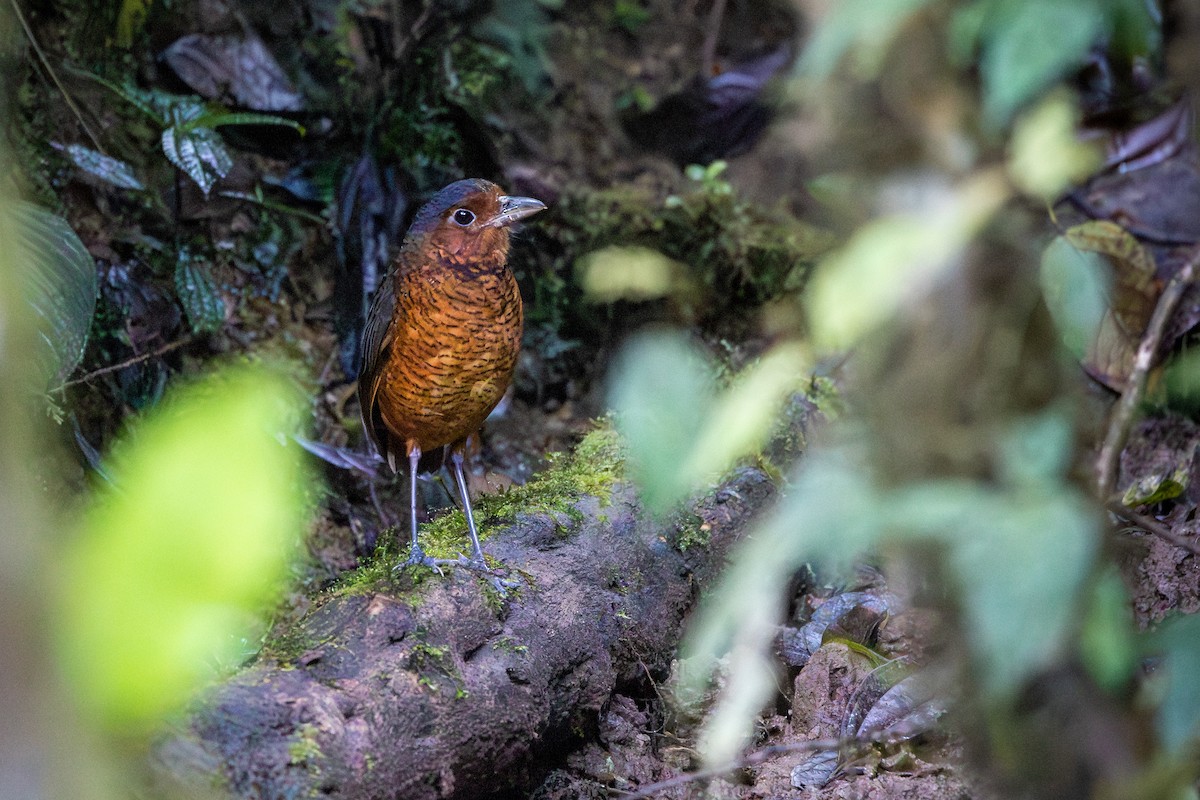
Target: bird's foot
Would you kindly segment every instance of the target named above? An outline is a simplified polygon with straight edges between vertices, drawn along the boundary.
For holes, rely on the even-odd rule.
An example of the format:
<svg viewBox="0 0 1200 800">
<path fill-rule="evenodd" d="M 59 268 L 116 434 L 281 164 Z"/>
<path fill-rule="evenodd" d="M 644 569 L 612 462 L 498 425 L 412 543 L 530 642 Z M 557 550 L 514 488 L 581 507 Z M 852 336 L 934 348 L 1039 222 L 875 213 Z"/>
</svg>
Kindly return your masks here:
<svg viewBox="0 0 1200 800">
<path fill-rule="evenodd" d="M 461 553 L 458 558 L 451 563 L 477 573 L 484 577 L 502 599 L 507 598 L 508 592 L 521 586 L 520 581 L 503 577 L 503 573 L 499 570 L 491 568 L 482 558 L 469 558 Z"/>
<path fill-rule="evenodd" d="M 451 566 L 464 568 L 480 574 L 484 577 L 502 599 L 507 597 L 509 591 L 520 587 L 520 581 L 503 577 L 503 573 L 492 568 L 483 560 L 469 558 L 462 554 L 453 559 L 438 559 L 427 555 L 423 549 L 418 546 L 411 550 L 409 557 L 393 569 L 397 572 L 411 566 L 425 566 L 444 578 L 443 566 Z"/>
<path fill-rule="evenodd" d="M 435 559 L 426 554 L 423 548 L 418 544 L 413 546 L 408 557 L 405 561 L 398 564 L 393 568 L 393 572 L 399 572 L 411 566 L 424 566 L 434 571 L 440 576 L 445 576 L 440 565 L 447 564 L 452 564 L 457 562 L 451 560 Z"/>
</svg>

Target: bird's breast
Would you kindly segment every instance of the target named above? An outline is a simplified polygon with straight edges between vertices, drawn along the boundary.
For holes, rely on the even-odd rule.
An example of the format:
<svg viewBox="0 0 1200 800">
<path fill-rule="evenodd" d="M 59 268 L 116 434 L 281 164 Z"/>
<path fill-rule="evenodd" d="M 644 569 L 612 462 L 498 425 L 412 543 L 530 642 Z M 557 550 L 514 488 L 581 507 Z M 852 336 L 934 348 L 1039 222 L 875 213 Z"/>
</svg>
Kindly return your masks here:
<svg viewBox="0 0 1200 800">
<path fill-rule="evenodd" d="M 474 274 L 461 270 L 443 268 L 413 271 L 397 277 L 397 326 L 381 377 L 379 405 L 386 426 L 401 440 L 415 439 L 425 451 L 459 440 L 477 430 L 508 388 L 516 365 L 523 326 L 523 310 L 517 282 L 508 268 Z"/>
</svg>

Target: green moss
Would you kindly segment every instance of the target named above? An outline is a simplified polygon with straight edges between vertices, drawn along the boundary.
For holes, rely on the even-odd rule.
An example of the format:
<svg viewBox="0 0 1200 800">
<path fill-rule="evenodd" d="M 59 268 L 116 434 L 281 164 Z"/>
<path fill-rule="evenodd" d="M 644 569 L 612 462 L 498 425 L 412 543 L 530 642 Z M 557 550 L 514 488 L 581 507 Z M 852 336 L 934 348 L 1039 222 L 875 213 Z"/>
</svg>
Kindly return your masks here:
<svg viewBox="0 0 1200 800">
<path fill-rule="evenodd" d="M 316 762 L 323 755 L 317 740 L 319 729 L 311 723 L 305 723 L 298 726 L 290 738 L 287 745 L 290 765 L 303 766 L 310 772 L 314 774 L 320 774 L 320 769 Z"/>
<path fill-rule="evenodd" d="M 550 466 L 526 485 L 512 488 L 502 494 L 485 496 L 475 501 L 474 508 L 481 539 L 485 539 L 512 522 L 519 513 L 562 515 L 571 520 L 578 520 L 582 515 L 573 505 L 584 496 L 596 496 L 607 503 L 613 481 L 622 475 L 624 456 L 617 433 L 605 420 L 582 439 L 572 452 L 548 455 Z M 335 596 L 377 591 L 384 584 L 394 591 L 393 569 L 408 553 L 407 539 L 399 536 L 396 528 L 390 528 L 381 533 L 375 550 L 357 569 L 344 574 L 329 592 Z M 467 528 L 464 514 L 456 509 L 443 514 L 420 528 L 419 535 L 422 547 L 433 558 L 451 559 L 468 550 Z M 433 574 L 430 569 L 414 568 L 407 571 L 414 581 L 408 597 L 414 605 L 419 601 L 418 587 Z M 487 594 L 489 605 L 496 609 L 502 607 L 502 599 L 493 590 Z M 564 536 L 570 529 L 564 525 L 562 529 Z"/>
<path fill-rule="evenodd" d="M 718 161 L 706 168 L 689 168 L 690 185 L 682 192 L 660 199 L 635 188 L 625 186 L 564 198 L 558 218 L 565 221 L 555 234 L 576 257 L 613 245 L 638 245 L 651 248 L 686 266 L 691 286 L 703 294 L 703 305 L 709 314 L 718 315 L 728 306 L 757 304 L 802 288 L 816 259 L 833 245 L 832 235 L 799 221 L 785 211 L 765 208 L 743 200 L 720 175 L 724 165 Z"/>
<path fill-rule="evenodd" d="M 450 651 L 447 646 L 435 645 L 419 641 L 412 649 L 408 662 L 408 669 L 419 673 L 418 684 L 436 692 L 440 691 L 442 678 L 449 680 L 454 686 L 456 700 L 467 698 L 468 694 L 462 679 L 450 656 Z"/>
<path fill-rule="evenodd" d="M 474 506 L 481 539 L 486 538 L 511 523 L 518 514 L 537 514 L 564 515 L 572 521 L 578 521 L 582 514 L 573 506 L 582 496 L 593 495 L 607 501 L 613 480 L 621 475 L 623 463 L 623 454 L 616 431 L 604 424 L 588 434 L 570 454 L 557 453 L 548 456 L 551 465 L 526 485 L 512 488 L 502 494 L 485 496 L 479 499 Z M 452 558 L 463 550 L 466 533 L 466 518 L 460 510 L 455 509 L 430 522 L 420 532 L 422 544 L 433 557 Z M 565 525 L 561 527 L 564 534 L 569 530 Z"/>
<path fill-rule="evenodd" d="M 676 535 L 675 544 L 678 550 L 683 553 L 695 548 L 704 549 L 708 547 L 711 536 L 711 526 L 697 515 L 689 512 L 684 512 L 676 523 Z"/>
</svg>

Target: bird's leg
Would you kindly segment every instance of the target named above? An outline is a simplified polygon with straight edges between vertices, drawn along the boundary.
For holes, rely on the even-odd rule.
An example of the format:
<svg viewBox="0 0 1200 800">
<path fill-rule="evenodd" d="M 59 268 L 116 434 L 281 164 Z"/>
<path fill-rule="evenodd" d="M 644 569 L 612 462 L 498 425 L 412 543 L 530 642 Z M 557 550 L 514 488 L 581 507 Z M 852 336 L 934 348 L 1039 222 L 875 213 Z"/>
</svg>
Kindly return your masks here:
<svg viewBox="0 0 1200 800">
<path fill-rule="evenodd" d="M 464 457 L 461 448 L 452 448 L 450 455 L 452 469 L 468 526 L 468 532 L 473 549 L 474 560 L 477 564 L 486 568 L 486 562 L 481 547 L 471 505 L 464 469 Z"/>
<path fill-rule="evenodd" d="M 441 574 L 441 571 L 436 561 L 425 554 L 419 543 L 418 536 L 417 497 L 417 471 L 422 452 L 415 442 L 410 441 L 407 446 L 410 472 L 410 505 L 411 543 L 409 557 L 397 569 L 413 565 L 420 565 L 427 566 Z"/>
<path fill-rule="evenodd" d="M 468 532 L 473 549 L 473 559 L 464 566 L 483 572 L 488 575 L 489 582 L 501 597 L 506 597 L 508 590 L 519 586 L 518 582 L 504 579 L 493 573 L 486 563 L 480 543 L 471 505 L 464 469 L 463 446 L 455 446 L 450 449 L 450 462 L 468 526 Z"/>
</svg>

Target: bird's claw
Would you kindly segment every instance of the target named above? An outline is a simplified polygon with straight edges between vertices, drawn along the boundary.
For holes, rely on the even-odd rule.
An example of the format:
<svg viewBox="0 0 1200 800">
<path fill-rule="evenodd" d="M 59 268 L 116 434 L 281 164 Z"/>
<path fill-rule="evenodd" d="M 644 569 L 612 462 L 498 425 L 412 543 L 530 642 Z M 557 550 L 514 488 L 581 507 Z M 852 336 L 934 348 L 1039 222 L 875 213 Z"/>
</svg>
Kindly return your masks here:
<svg viewBox="0 0 1200 800">
<path fill-rule="evenodd" d="M 498 571 L 491 568 L 485 561 L 468 557 L 461 553 L 455 559 L 436 559 L 427 555 L 421 547 L 412 548 L 408 558 L 393 568 L 397 572 L 411 566 L 425 566 L 444 578 L 443 566 L 461 567 L 481 574 L 488 582 L 501 598 L 506 598 L 509 591 L 520 587 L 520 581 L 506 578 Z"/>
<path fill-rule="evenodd" d="M 440 566 L 448 561 L 435 559 L 427 555 L 421 547 L 418 545 L 411 548 L 408 558 L 394 567 L 392 571 L 399 572 L 411 566 L 424 566 L 434 571 L 440 576 L 445 576 Z"/>
<path fill-rule="evenodd" d="M 516 589 L 521 585 L 519 581 L 505 578 L 501 572 L 493 569 L 482 559 L 469 559 L 461 555 L 458 560 L 459 565 L 482 575 L 502 599 L 507 598 L 509 590 Z"/>
</svg>

